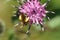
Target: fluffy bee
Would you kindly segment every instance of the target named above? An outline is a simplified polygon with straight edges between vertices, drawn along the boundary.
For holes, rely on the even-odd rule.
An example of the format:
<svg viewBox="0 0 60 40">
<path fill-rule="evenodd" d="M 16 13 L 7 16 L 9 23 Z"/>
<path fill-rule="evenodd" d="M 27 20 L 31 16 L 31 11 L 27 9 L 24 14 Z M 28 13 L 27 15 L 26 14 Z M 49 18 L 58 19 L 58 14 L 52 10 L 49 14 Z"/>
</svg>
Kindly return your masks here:
<svg viewBox="0 0 60 40">
<path fill-rule="evenodd" d="M 29 17 L 28 17 L 22 13 L 18 12 L 20 11 L 18 9 L 15 14 L 14 13 L 13 17 L 18 17 L 19 21 L 18 23 L 14 25 L 15 29 L 19 31 L 21 30 L 20 29 L 21 29 L 25 26 L 23 25 L 27 25 L 29 22 Z M 29 25 L 28 29 L 26 33 L 30 32 L 28 30 L 30 30 L 31 25 Z M 20 28 L 19 30 L 18 30 L 17 26 L 20 25 Z"/>
<path fill-rule="evenodd" d="M 28 23 L 29 20 L 30 19 L 23 14 L 21 14 L 19 15 L 19 19 L 22 23 L 23 21 L 23 25 L 24 24 Z"/>
</svg>

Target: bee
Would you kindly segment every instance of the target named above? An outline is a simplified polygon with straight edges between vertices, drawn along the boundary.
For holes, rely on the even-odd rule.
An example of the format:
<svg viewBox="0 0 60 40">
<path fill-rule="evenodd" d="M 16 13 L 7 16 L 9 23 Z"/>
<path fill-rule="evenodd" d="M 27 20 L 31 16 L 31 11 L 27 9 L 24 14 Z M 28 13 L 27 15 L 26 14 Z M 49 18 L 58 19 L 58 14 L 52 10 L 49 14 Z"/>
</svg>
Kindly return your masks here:
<svg viewBox="0 0 60 40">
<path fill-rule="evenodd" d="M 16 28 L 14 29 L 18 30 L 19 32 L 21 28 L 22 29 L 24 26 L 25 25 L 29 24 L 29 17 L 28 17 L 24 14 L 19 12 L 19 11 L 18 9 L 14 15 L 12 16 L 17 17 L 18 17 L 19 22 L 13 26 Z M 30 24 L 26 33 L 30 33 L 29 32 L 31 26 Z M 20 26 L 19 30 L 18 29 L 17 27 L 19 24 Z"/>
</svg>

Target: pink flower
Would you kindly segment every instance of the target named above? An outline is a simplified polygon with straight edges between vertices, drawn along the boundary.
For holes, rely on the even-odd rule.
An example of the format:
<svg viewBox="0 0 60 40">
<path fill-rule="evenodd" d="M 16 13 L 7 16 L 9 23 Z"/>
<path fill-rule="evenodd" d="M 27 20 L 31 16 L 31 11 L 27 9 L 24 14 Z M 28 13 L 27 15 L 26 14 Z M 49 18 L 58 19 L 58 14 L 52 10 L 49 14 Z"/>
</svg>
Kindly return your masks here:
<svg viewBox="0 0 60 40">
<path fill-rule="evenodd" d="M 29 21 L 31 24 L 34 23 L 39 24 L 43 24 L 43 18 L 46 17 L 46 13 L 49 12 L 45 10 L 45 7 L 47 3 L 46 3 L 42 5 L 39 0 L 27 0 L 27 2 L 26 2 L 20 7 L 19 8 L 20 10 L 19 11 L 24 14 L 25 14 L 29 17 Z"/>
</svg>

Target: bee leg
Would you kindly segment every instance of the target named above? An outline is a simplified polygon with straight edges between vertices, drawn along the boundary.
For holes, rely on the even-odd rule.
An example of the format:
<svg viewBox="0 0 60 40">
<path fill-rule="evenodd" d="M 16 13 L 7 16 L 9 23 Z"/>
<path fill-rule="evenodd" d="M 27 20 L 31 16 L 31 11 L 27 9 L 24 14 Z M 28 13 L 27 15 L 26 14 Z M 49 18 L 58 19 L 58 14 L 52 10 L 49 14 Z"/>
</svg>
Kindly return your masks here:
<svg viewBox="0 0 60 40">
<path fill-rule="evenodd" d="M 18 23 L 14 25 L 14 28 L 17 29 L 17 26 L 21 23 Z"/>
<path fill-rule="evenodd" d="M 26 33 L 27 35 L 30 31 L 31 25 L 30 24 Z"/>
<path fill-rule="evenodd" d="M 23 22 L 21 22 L 20 31 L 21 31 L 24 26 Z"/>
</svg>

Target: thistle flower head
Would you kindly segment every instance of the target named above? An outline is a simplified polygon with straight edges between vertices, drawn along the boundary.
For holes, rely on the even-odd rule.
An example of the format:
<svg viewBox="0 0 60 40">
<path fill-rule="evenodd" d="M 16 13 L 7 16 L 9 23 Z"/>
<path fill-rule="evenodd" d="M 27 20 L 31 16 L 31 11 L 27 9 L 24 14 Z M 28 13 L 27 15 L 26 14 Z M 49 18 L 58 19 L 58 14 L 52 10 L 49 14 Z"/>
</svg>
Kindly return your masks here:
<svg viewBox="0 0 60 40">
<path fill-rule="evenodd" d="M 43 19 L 46 15 L 46 11 L 47 12 L 45 9 L 46 3 L 42 5 L 39 0 L 27 0 L 27 2 L 26 2 L 20 7 L 18 8 L 21 10 L 18 10 L 22 13 L 27 15 L 28 18 L 29 16 L 29 21 L 31 24 L 34 23 L 40 24 L 38 23 L 42 24 L 43 23 Z"/>
</svg>

